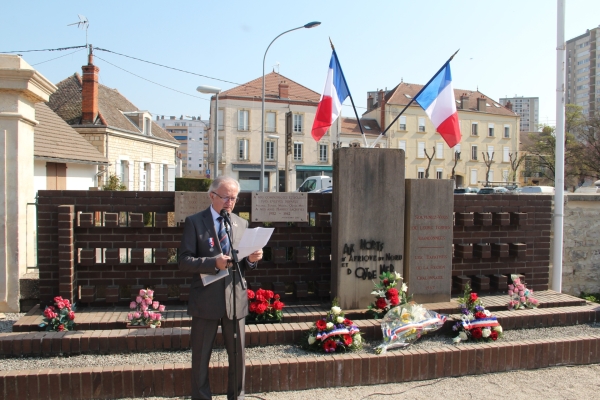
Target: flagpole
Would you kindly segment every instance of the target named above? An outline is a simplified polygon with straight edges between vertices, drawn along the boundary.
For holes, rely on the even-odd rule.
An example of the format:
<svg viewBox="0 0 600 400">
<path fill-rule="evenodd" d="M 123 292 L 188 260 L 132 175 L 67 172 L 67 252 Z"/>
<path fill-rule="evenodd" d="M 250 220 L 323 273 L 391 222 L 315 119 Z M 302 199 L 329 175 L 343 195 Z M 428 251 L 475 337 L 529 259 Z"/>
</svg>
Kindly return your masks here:
<svg viewBox="0 0 600 400">
<path fill-rule="evenodd" d="M 403 109 L 391 122 L 386 128 L 380 135 L 380 137 L 384 135 L 389 129 L 398 119 L 404 112 L 414 101 L 421 93 L 433 80 L 446 66 L 454 57 L 458 53 L 460 49 L 458 49 L 443 65 L 432 77 L 422 88 L 410 101 Z M 375 143 L 380 139 L 378 137 Z"/>
<path fill-rule="evenodd" d="M 345 85 L 348 90 L 348 94 L 350 98 L 351 102 L 357 121 L 358 124 L 365 143 L 365 146 L 368 147 L 367 139 L 362 127 L 353 99 L 348 86 L 342 69 L 333 44 L 330 38 L 329 37 L 331 47 L 336 61 L 337 65 L 340 66 L 340 72 Z"/>
</svg>

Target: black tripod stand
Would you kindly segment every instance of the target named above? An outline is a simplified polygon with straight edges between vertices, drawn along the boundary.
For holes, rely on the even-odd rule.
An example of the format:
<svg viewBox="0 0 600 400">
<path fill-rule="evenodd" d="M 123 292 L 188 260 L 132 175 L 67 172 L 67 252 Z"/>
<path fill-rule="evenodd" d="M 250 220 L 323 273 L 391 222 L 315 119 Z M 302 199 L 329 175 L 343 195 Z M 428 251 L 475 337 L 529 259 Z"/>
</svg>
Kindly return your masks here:
<svg viewBox="0 0 600 400">
<path fill-rule="evenodd" d="M 238 321 L 237 317 L 236 290 L 236 275 L 239 275 L 240 283 L 243 290 L 246 290 L 246 284 L 243 278 L 238 259 L 238 251 L 234 249 L 230 230 L 231 222 L 228 213 L 223 209 L 220 213 L 223 219 L 225 229 L 229 240 L 233 265 L 231 269 L 232 275 L 232 290 L 233 300 L 232 304 L 233 308 L 233 335 L 234 341 L 233 346 L 233 354 L 234 364 L 233 362 L 235 388 L 234 395 L 234 399 L 238 399 L 238 381 L 237 358 Z"/>
</svg>

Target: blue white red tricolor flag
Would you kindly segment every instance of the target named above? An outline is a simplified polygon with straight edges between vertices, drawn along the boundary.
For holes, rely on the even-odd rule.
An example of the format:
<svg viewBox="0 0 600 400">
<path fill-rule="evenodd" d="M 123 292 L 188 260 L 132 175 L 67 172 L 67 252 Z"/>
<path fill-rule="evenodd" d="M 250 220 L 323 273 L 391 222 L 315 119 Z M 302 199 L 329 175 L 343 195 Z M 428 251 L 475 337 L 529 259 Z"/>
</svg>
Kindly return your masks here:
<svg viewBox="0 0 600 400">
<path fill-rule="evenodd" d="M 311 133 L 313 138 L 318 142 L 323 137 L 327 131 L 339 116 L 341 111 L 342 104 L 350 94 L 340 65 L 334 49 L 332 54 L 328 70 L 328 73 L 323 93 L 318 106 Z"/>
<path fill-rule="evenodd" d="M 448 62 L 422 91 L 415 99 L 418 103 L 425 111 L 436 128 L 451 149 L 461 141 L 461 135 L 451 76 L 450 63 Z"/>
</svg>

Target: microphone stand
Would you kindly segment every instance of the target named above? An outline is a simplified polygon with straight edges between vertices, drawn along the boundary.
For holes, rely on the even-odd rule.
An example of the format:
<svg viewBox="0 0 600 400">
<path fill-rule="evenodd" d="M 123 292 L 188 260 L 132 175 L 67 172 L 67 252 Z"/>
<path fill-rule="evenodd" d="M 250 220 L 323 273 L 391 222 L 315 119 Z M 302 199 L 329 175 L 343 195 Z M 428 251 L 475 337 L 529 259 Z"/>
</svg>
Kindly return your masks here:
<svg viewBox="0 0 600 400">
<path fill-rule="evenodd" d="M 223 216 L 221 212 L 223 217 L 225 229 L 230 242 L 231 254 L 233 259 L 232 276 L 232 282 L 233 286 L 232 290 L 233 298 L 233 333 L 234 341 L 233 345 L 234 365 L 233 364 L 234 372 L 235 389 L 234 392 L 234 399 L 237 400 L 238 396 L 238 382 L 237 359 L 237 348 L 238 324 L 236 302 L 236 269 L 240 276 L 240 281 L 242 289 L 246 290 L 246 285 L 243 279 L 239 265 L 238 254 L 237 256 L 238 251 L 233 248 L 233 243 L 230 230 L 230 220 L 227 214 Z"/>
</svg>

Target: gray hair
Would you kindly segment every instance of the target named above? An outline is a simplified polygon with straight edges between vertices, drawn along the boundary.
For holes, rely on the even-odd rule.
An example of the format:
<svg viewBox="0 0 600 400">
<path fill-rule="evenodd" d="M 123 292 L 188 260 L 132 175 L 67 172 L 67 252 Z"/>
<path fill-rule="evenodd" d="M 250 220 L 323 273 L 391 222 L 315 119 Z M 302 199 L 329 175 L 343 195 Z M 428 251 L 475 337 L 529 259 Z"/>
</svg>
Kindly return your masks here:
<svg viewBox="0 0 600 400">
<path fill-rule="evenodd" d="M 239 194 L 240 188 L 239 182 L 235 179 L 231 177 L 223 175 L 221 175 L 214 179 L 211 184 L 209 188 L 209 192 L 216 191 L 222 184 L 226 183 L 230 183 L 237 187 L 237 190 Z"/>
</svg>

